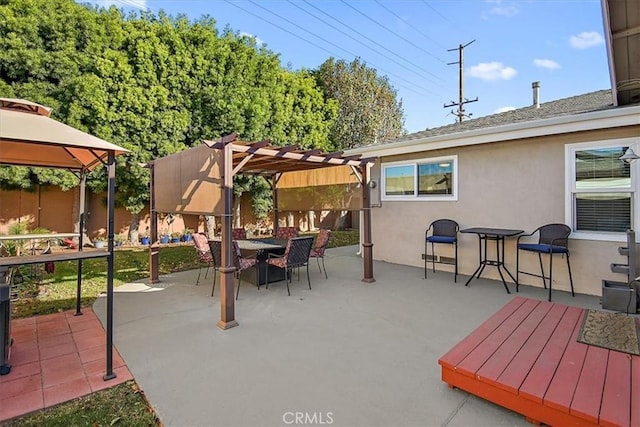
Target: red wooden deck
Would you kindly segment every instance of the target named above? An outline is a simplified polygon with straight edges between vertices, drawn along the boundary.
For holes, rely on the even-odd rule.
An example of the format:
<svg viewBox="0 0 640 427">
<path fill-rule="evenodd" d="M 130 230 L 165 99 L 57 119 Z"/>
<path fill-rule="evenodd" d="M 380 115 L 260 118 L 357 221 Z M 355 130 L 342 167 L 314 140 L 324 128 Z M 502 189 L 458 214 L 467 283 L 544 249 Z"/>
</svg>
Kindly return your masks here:
<svg viewBox="0 0 640 427">
<path fill-rule="evenodd" d="M 442 370 L 442 379 L 451 387 L 456 387 L 523 415 L 532 422 L 556 426 L 589 426 L 593 425 L 614 426 L 640 426 L 640 357 L 579 343 L 577 339 L 586 310 L 548 302 L 516 297 L 438 360 Z"/>
</svg>

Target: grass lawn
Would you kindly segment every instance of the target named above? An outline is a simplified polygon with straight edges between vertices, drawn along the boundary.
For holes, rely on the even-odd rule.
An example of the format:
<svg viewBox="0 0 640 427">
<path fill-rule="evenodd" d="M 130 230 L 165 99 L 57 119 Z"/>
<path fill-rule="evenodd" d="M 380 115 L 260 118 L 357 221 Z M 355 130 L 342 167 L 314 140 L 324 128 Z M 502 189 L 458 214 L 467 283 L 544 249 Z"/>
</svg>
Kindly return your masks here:
<svg viewBox="0 0 640 427">
<path fill-rule="evenodd" d="M 28 317 L 74 309 L 76 302 L 77 272 L 77 261 L 56 262 L 54 273 L 44 275 L 44 280 L 38 284 L 32 284 L 27 280 L 17 288 L 20 298 L 13 303 L 13 318 Z M 116 249 L 114 256 L 114 287 L 149 277 L 149 256 L 148 247 L 140 247 Z M 159 270 L 161 275 L 173 272 L 199 268 L 192 243 L 162 246 L 159 257 Z M 106 291 L 106 259 L 89 259 L 83 261 L 82 296 L 82 306 L 90 306 L 100 294 Z M 338 247 L 358 244 L 358 231 L 333 231 L 328 247 Z M 29 277 L 29 267 L 24 267 L 23 271 L 25 279 Z"/>
<path fill-rule="evenodd" d="M 155 426 L 161 425 L 142 393 L 134 381 L 125 383 L 15 420 L 5 425 L 14 427 L 19 426 Z M 20 298 L 12 303 L 13 318 L 28 317 L 75 309 L 77 280 L 77 262 L 56 262 L 54 272 L 45 276 L 43 281 L 35 286 L 27 280 L 16 288 Z M 114 257 L 114 287 L 120 285 L 149 277 L 149 255 L 147 247 L 116 249 Z M 198 263 L 193 244 L 180 244 L 161 247 L 159 261 L 160 275 L 197 268 Z M 106 291 L 106 259 L 90 259 L 83 261 L 82 288 L 82 306 L 90 306 L 100 294 Z M 329 248 L 359 244 L 358 231 L 333 231 L 329 244 Z M 23 270 L 25 278 L 29 278 L 29 268 Z"/>
</svg>

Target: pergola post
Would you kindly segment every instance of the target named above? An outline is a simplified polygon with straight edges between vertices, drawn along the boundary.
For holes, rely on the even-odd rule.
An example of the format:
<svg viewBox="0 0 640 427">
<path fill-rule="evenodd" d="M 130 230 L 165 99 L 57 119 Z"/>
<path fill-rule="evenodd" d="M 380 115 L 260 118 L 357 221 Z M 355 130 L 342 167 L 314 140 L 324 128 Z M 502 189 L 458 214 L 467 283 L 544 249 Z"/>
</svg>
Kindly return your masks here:
<svg viewBox="0 0 640 427">
<path fill-rule="evenodd" d="M 234 259 L 232 243 L 232 212 L 233 190 L 233 155 L 231 143 L 226 143 L 222 149 L 221 166 L 223 185 L 222 191 L 223 207 L 224 211 L 222 219 L 222 246 L 220 276 L 220 292 L 221 318 L 216 325 L 222 329 L 228 329 L 239 325 L 235 318 L 234 293 L 234 277 L 236 270 L 234 263 Z"/>
<path fill-rule="evenodd" d="M 370 192 L 368 172 L 368 168 L 366 164 L 361 166 L 362 185 L 363 217 L 363 221 L 364 239 L 362 244 L 364 257 L 363 261 L 364 265 L 364 276 L 362 280 L 364 282 L 370 283 L 375 281 L 373 274 L 373 244 L 371 241 L 371 213 Z"/>
<path fill-rule="evenodd" d="M 156 283 L 160 282 L 159 277 L 159 251 L 160 247 L 158 242 L 157 223 L 157 214 L 155 202 L 155 168 L 153 162 L 149 162 L 148 166 L 150 170 L 150 233 L 149 256 L 149 262 L 150 272 L 149 283 Z"/>
<path fill-rule="evenodd" d="M 281 174 L 272 174 L 272 183 L 271 183 L 273 195 L 274 222 L 274 226 L 273 235 L 276 237 L 279 226 L 279 211 L 278 204 L 277 185 L 279 178 Z"/>
</svg>

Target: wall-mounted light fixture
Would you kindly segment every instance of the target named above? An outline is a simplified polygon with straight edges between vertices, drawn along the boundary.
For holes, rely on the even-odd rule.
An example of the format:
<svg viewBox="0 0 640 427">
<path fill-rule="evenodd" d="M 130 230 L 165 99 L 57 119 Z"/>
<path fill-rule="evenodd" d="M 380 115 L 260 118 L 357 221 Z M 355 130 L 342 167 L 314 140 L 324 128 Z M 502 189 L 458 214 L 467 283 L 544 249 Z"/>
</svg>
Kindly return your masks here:
<svg viewBox="0 0 640 427">
<path fill-rule="evenodd" d="M 624 155 L 619 158 L 619 160 L 623 161 L 625 163 L 630 164 L 635 160 L 640 158 L 631 148 L 627 148 L 627 149 Z"/>
</svg>

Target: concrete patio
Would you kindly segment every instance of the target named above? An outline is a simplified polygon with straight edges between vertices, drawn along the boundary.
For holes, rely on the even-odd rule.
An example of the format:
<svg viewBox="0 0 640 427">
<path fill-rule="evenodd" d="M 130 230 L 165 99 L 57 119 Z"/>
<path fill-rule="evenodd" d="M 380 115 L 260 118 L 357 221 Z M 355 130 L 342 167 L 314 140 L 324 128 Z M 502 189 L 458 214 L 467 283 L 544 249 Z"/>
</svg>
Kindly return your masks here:
<svg viewBox="0 0 640 427">
<path fill-rule="evenodd" d="M 441 380 L 437 359 L 512 298 L 515 286 L 511 285 L 512 294 L 508 295 L 499 281 L 479 279 L 464 287 L 467 276 L 462 276 L 453 284 L 453 274 L 442 272 L 433 273 L 424 281 L 422 269 L 380 262 L 374 263 L 375 283 L 362 283 L 362 261 L 356 254 L 356 246 L 328 250 L 326 262 L 329 280 L 311 264 L 312 291 L 308 289 L 304 275 L 298 283 L 295 278 L 288 298 L 284 282 L 271 284 L 268 290 L 243 283 L 236 309 L 236 318 L 240 326 L 224 331 L 215 326 L 220 317 L 218 284 L 214 298 L 210 297 L 212 276 L 195 287 L 196 270 L 161 277 L 162 282 L 150 287 L 145 282 L 117 287 L 114 308 L 115 335 L 114 344 L 165 426 L 267 426 L 311 424 L 343 426 L 466 426 L 529 425 L 524 417 L 447 386 Z M 554 291 L 554 302 L 588 308 L 600 308 L 599 298 Z M 547 295 L 543 289 L 523 286 L 517 295 L 544 300 Z M 104 324 L 105 298 L 99 298 L 93 308 Z"/>
</svg>

